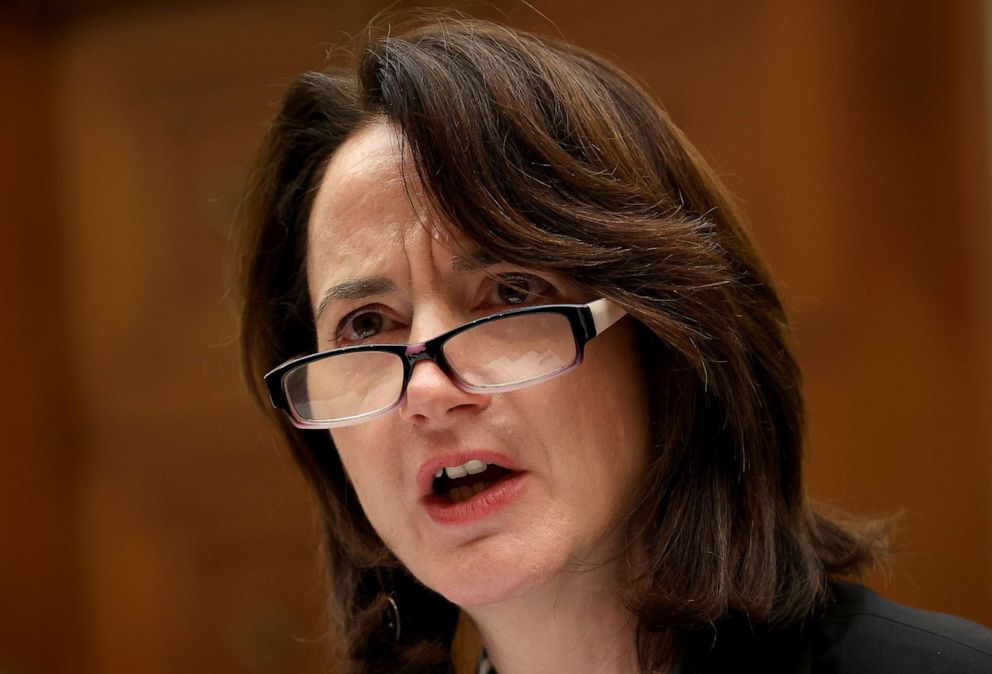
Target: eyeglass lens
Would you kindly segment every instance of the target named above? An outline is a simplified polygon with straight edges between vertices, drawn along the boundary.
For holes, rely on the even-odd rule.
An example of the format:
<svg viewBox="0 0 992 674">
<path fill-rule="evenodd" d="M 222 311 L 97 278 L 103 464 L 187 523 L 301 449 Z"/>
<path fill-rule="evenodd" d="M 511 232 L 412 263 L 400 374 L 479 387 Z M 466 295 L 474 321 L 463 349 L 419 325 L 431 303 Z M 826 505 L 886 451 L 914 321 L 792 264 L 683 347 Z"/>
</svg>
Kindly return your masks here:
<svg viewBox="0 0 992 674">
<path fill-rule="evenodd" d="M 444 355 L 456 378 L 470 387 L 496 390 L 535 383 L 570 367 L 576 360 L 576 345 L 568 319 L 563 315 L 549 312 L 517 315 L 481 323 L 450 338 L 443 346 Z M 339 354 L 316 360 L 288 372 L 284 380 L 288 398 L 297 416 L 306 421 L 317 422 L 337 421 L 373 413 L 390 407 L 402 397 L 404 369 L 402 358 L 396 354 L 370 351 Z"/>
<path fill-rule="evenodd" d="M 309 421 L 329 421 L 343 419 L 381 410 L 395 403 L 402 391 L 404 369 L 402 360 L 394 354 L 379 352 L 360 352 L 342 354 L 314 361 L 287 373 L 285 381 L 288 398 L 299 418 Z"/>
<path fill-rule="evenodd" d="M 482 388 L 491 387 L 518 386 L 532 380 L 539 379 L 570 366 L 576 358 L 575 343 L 569 322 L 564 315 L 552 313 L 534 313 L 483 323 L 452 338 L 444 346 L 444 354 L 456 376 L 469 386 Z"/>
</svg>

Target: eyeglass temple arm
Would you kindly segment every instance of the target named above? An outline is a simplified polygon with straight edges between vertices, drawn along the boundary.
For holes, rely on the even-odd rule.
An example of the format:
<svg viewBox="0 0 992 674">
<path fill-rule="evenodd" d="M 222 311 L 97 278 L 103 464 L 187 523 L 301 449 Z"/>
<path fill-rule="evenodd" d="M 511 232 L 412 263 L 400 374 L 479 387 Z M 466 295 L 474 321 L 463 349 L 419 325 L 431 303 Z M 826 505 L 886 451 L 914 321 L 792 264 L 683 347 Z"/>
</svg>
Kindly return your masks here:
<svg viewBox="0 0 992 674">
<path fill-rule="evenodd" d="M 592 314 L 595 328 L 597 336 L 603 332 L 614 324 L 627 314 L 626 310 L 620 307 L 608 299 L 602 298 L 588 303 L 587 306 Z"/>
</svg>

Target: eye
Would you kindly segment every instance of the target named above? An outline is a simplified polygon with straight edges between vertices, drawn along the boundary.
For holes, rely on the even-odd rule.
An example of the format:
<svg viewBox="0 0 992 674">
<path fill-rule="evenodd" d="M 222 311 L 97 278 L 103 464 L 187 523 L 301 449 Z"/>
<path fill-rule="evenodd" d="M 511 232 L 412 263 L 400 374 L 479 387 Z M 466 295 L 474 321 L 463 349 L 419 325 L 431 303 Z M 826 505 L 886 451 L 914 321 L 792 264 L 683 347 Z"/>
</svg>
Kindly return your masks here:
<svg viewBox="0 0 992 674">
<path fill-rule="evenodd" d="M 383 323 L 383 317 L 379 314 L 370 312 L 359 315 L 352 319 L 351 326 L 352 331 L 357 338 L 369 338 L 381 331 Z"/>
<path fill-rule="evenodd" d="M 549 283 L 538 277 L 527 274 L 508 274 L 500 276 L 495 289 L 499 304 L 514 305 L 521 305 L 548 297 L 553 289 Z"/>
<path fill-rule="evenodd" d="M 356 342 L 371 340 L 380 335 L 395 329 L 394 321 L 381 312 L 367 309 L 360 309 L 345 316 L 338 325 L 335 336 L 335 341 L 339 343 Z"/>
</svg>

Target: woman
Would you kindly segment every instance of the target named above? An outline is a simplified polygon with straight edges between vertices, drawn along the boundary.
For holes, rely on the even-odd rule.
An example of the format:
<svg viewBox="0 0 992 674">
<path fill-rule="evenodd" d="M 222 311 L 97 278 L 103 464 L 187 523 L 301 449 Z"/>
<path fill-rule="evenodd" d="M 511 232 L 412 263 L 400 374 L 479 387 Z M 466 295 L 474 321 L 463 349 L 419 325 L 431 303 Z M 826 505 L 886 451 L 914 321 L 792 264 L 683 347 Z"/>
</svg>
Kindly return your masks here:
<svg viewBox="0 0 992 674">
<path fill-rule="evenodd" d="M 322 505 L 343 657 L 353 672 L 453 672 L 451 642 L 462 611 L 476 623 L 486 649 L 480 670 L 514 672 L 823 671 L 987 671 L 990 639 L 976 625 L 899 608 L 837 578 L 854 574 L 885 552 L 878 529 L 842 527 L 812 511 L 800 483 L 804 419 L 799 372 L 787 346 L 783 309 L 723 187 L 657 105 L 616 67 L 571 46 L 481 22 L 440 19 L 373 41 L 362 54 L 356 72 L 305 73 L 291 88 L 262 150 L 245 204 L 243 343 L 248 380 L 281 411 L 278 422 Z"/>
</svg>

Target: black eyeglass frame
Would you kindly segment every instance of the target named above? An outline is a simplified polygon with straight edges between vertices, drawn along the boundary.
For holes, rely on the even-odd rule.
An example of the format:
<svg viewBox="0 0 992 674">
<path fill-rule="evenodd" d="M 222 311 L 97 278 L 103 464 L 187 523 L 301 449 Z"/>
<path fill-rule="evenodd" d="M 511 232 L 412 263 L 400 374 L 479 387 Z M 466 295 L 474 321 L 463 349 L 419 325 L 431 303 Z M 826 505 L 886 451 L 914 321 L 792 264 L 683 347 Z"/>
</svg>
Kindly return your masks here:
<svg viewBox="0 0 992 674">
<path fill-rule="evenodd" d="M 425 360 L 435 362 L 455 385 L 466 392 L 481 393 L 505 392 L 534 385 L 566 373 L 582 363 L 585 344 L 626 315 L 626 311 L 605 298 L 585 304 L 562 304 L 540 305 L 507 310 L 469 321 L 424 342 L 412 344 L 373 344 L 349 346 L 311 354 L 291 359 L 279 365 L 263 376 L 272 406 L 285 412 L 293 425 L 302 429 L 326 429 L 354 425 L 386 413 L 403 403 L 415 364 Z M 463 381 L 449 364 L 442 349 L 448 340 L 466 331 L 486 323 L 515 316 L 543 313 L 562 315 L 568 320 L 575 345 L 576 356 L 572 363 L 548 374 L 521 382 L 503 385 L 474 386 Z M 334 356 L 362 352 L 392 353 L 400 358 L 403 366 L 403 381 L 399 396 L 394 403 L 378 410 L 333 421 L 312 421 L 301 418 L 290 403 L 285 384 L 288 374 L 300 367 Z"/>
</svg>

